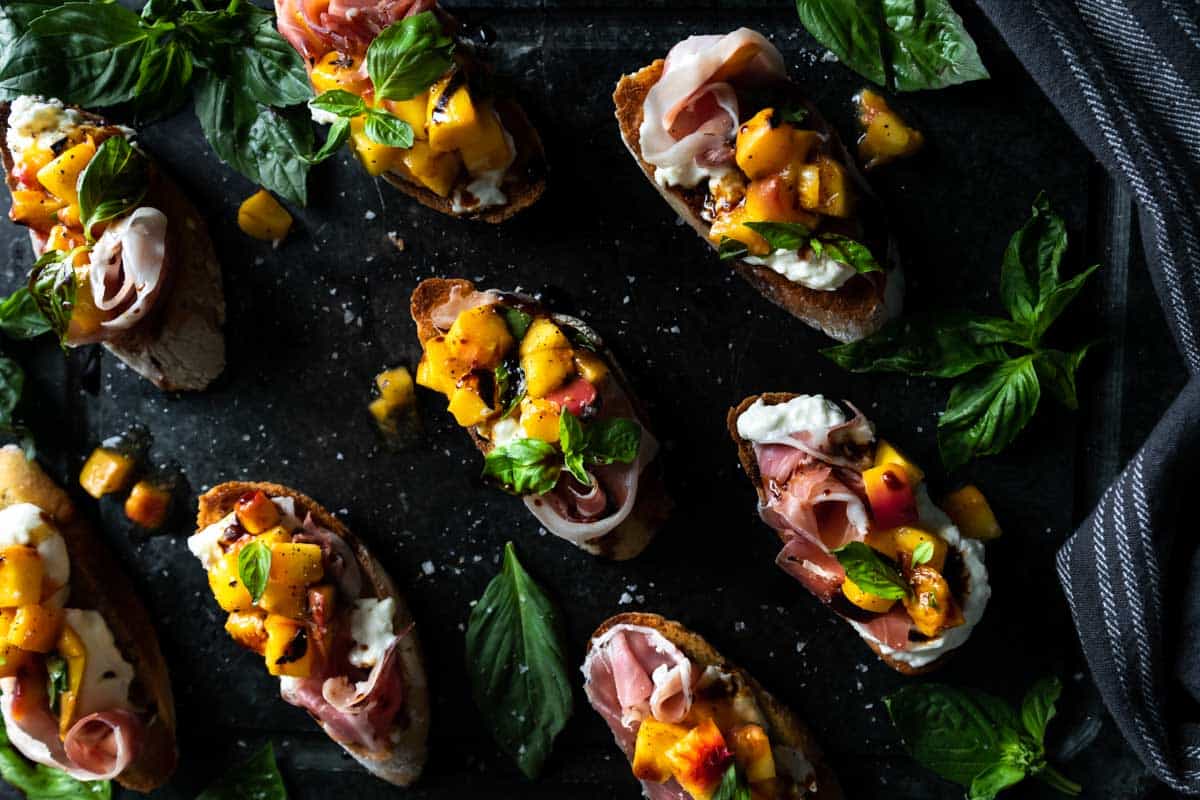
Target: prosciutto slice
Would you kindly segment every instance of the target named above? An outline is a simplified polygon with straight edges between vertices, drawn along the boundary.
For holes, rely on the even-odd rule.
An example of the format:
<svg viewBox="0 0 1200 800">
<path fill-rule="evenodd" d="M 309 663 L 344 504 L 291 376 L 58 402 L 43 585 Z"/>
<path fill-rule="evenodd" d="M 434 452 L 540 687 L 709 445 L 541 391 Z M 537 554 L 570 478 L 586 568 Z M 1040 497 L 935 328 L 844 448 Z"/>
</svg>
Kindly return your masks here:
<svg viewBox="0 0 1200 800">
<path fill-rule="evenodd" d="M 101 324 L 100 339 L 104 334 L 131 328 L 144 318 L 158 297 L 164 281 L 168 219 L 162 212 L 150 207 L 140 207 L 107 228 L 97 241 L 90 254 L 89 271 L 93 304 L 102 311 L 115 312 L 115 316 Z"/>
<path fill-rule="evenodd" d="M 300 543 L 317 544 L 322 548 L 322 558 L 325 571 L 332 577 L 345 597 L 357 598 L 361 594 L 362 576 L 358 563 L 350 547 L 342 537 L 318 524 L 313 520 L 312 515 L 307 514 L 303 524 L 303 530 L 294 535 L 293 540 Z"/>
<path fill-rule="evenodd" d="M 64 740 L 60 740 L 58 720 L 50 710 L 44 682 L 23 673 L 17 676 L 0 679 L 0 707 L 9 739 L 19 752 L 34 762 L 63 771 L 72 777 L 82 781 L 108 780 L 117 777 L 134 759 L 141 748 L 144 736 L 143 724 L 137 715 L 127 710 L 116 709 L 92 713 L 78 720 L 68 731 Z"/>
<path fill-rule="evenodd" d="M 818 540 L 829 550 L 835 550 L 852 541 L 861 541 L 867 535 L 869 520 L 866 505 L 862 497 L 836 475 L 833 467 L 815 462 L 808 462 L 796 468 L 781 488 L 775 481 L 769 483 L 768 492 L 770 499 L 763 510 L 771 512 L 769 524 L 778 529 L 789 529 L 797 533 L 807 534 Z"/>
<path fill-rule="evenodd" d="M 385 751 L 390 747 L 389 734 L 404 698 L 402 674 L 400 670 L 397 645 L 402 636 L 395 636 L 365 680 L 356 682 L 344 675 L 317 675 L 301 679 L 280 679 L 281 697 L 290 704 L 304 709 L 321 724 L 329 735 L 340 743 L 371 752 Z"/>
<path fill-rule="evenodd" d="M 666 58 L 662 75 L 648 93 L 643 107 L 644 115 L 639 131 L 642 158 L 656 167 L 656 180 L 664 186 L 669 182 L 691 188 L 709 173 L 713 165 L 725 163 L 732 152 L 728 147 L 740 121 L 736 91 L 730 81 L 745 83 L 760 82 L 787 77 L 782 57 L 773 45 L 760 34 L 745 27 L 725 35 L 692 36 L 675 45 Z"/>
<path fill-rule="evenodd" d="M 277 27 L 281 35 L 306 59 L 314 61 L 333 50 L 354 55 L 363 53 L 372 40 L 384 29 L 396 21 L 437 7 L 435 0 L 276 0 Z"/>
</svg>

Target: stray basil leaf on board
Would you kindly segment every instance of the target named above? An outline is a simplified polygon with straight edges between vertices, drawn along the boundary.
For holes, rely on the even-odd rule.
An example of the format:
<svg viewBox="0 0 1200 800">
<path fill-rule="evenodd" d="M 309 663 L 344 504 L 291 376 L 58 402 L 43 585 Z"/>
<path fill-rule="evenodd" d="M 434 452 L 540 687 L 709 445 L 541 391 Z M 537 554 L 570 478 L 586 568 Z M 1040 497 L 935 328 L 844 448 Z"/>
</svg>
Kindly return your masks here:
<svg viewBox="0 0 1200 800">
<path fill-rule="evenodd" d="M 946 0 L 795 0 L 800 22 L 815 39 L 834 53 L 842 63 L 877 85 L 900 91 L 935 89 L 990 77 L 961 19 Z"/>
<path fill-rule="evenodd" d="M 491 581 L 470 614 L 466 636 L 466 655 L 473 696 L 498 746 L 517 762 L 522 772 L 531 779 L 539 775 L 557 735 L 564 728 L 574 709 L 557 609 L 519 562 L 511 541 L 505 545 L 502 571 Z"/>
<path fill-rule="evenodd" d="M 943 778 L 967 788 L 969 800 L 992 800 L 999 792 L 1031 776 L 1067 796 L 1079 795 L 1081 787 L 1063 775 L 1046 761 L 1044 737 L 1061 691 L 1061 685 L 1056 677 L 1040 679 L 1026 694 L 1018 714 L 1004 701 L 987 693 L 932 683 L 907 686 L 885 698 L 885 704 L 896 729 L 910 753 L 917 761 Z"/>
<path fill-rule="evenodd" d="M 197 800 L 287 800 L 287 793 L 277 766 L 272 745 L 268 742 L 248 760 L 234 767 L 198 796 Z"/>
<path fill-rule="evenodd" d="M 1065 222 L 1051 209 L 1044 194 L 1037 195 L 1030 218 L 1012 237 L 1003 256 L 999 292 L 1010 319 L 960 312 L 902 318 L 886 323 L 878 332 L 862 340 L 828 348 L 822 353 L 844 368 L 857 372 L 893 372 L 941 378 L 958 378 L 937 426 L 939 447 L 945 467 L 953 470 L 980 456 L 994 455 L 1009 446 L 1037 411 L 1043 387 L 1067 409 L 1077 409 L 1076 374 L 1091 344 L 1070 352 L 1043 346 L 1043 339 L 1048 329 L 1077 295 L 1098 266 L 1092 266 L 1065 280 L 1061 277 L 1061 262 L 1068 245 Z"/>
</svg>

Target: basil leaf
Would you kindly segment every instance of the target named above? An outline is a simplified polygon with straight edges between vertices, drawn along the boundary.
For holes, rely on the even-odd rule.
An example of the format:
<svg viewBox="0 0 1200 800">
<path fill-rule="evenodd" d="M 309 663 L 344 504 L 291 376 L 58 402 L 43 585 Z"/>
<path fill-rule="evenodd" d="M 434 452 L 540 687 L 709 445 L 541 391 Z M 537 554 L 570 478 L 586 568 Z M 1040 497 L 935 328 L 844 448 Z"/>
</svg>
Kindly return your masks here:
<svg viewBox="0 0 1200 800">
<path fill-rule="evenodd" d="M 1035 357 L 1035 367 L 1040 383 L 1048 388 L 1053 396 L 1068 409 L 1074 410 L 1078 408 L 1078 400 L 1076 388 L 1076 375 L 1078 368 L 1093 344 L 1089 344 L 1072 353 L 1052 349 L 1040 350 Z"/>
<path fill-rule="evenodd" d="M 68 682 L 66 661 L 60 656 L 53 654 L 46 657 L 45 665 L 47 670 L 47 691 L 49 708 L 56 716 L 59 712 L 59 700 L 62 694 L 68 690 Z"/>
<path fill-rule="evenodd" d="M 577 452 L 572 452 L 568 453 L 564 453 L 564 467 L 578 482 L 586 486 L 592 486 L 593 482 L 593 478 L 587 471 L 584 461 L 584 454 Z"/>
<path fill-rule="evenodd" d="M 344 118 L 351 118 L 367 112 L 367 106 L 364 100 L 359 96 L 344 90 L 337 89 L 324 92 L 308 102 L 309 107 Z"/>
<path fill-rule="evenodd" d="M 742 775 L 738 772 L 737 765 L 732 761 L 724 773 L 720 783 L 712 796 L 710 800 L 751 800 L 750 789 Z"/>
<path fill-rule="evenodd" d="M 1098 269 L 1100 265 L 1094 265 L 1064 282 L 1056 285 L 1041 296 L 1035 309 L 1035 319 L 1032 339 L 1035 344 L 1040 341 L 1043 335 L 1070 303 L 1078 295 L 1087 279 Z"/>
<path fill-rule="evenodd" d="M 40 310 L 36 300 L 27 287 L 20 287 L 0 304 L 0 330 L 11 338 L 23 340 L 34 338 L 52 330 L 51 326 Z"/>
<path fill-rule="evenodd" d="M 24 794 L 26 800 L 109 800 L 112 796 L 111 781 L 84 782 L 75 779 L 60 770 L 32 763 L 24 758 L 11 744 L 5 729 L 4 722 L 0 718 L 0 778 Z"/>
<path fill-rule="evenodd" d="M 230 60 L 230 75 L 256 102 L 266 106 L 289 106 L 305 102 L 313 95 L 301 55 L 277 32 L 274 22 L 274 14 L 245 2 L 236 18 L 250 33 L 240 47 L 234 48 Z"/>
<path fill-rule="evenodd" d="M 1007 447 L 1035 413 L 1040 397 L 1040 387 L 1032 354 L 980 370 L 953 387 L 947 406 L 938 421 L 938 441 L 944 464 L 952 471 L 978 456 L 995 454 Z"/>
<path fill-rule="evenodd" d="M 0 93 L 10 99 L 23 94 L 40 94 L 57 97 L 67 102 L 83 106 L 112 106 L 135 98 L 140 63 L 155 46 L 156 32 L 141 25 L 137 14 L 115 3 L 69 2 L 31 19 L 25 32 L 14 42 L 6 43 L 7 52 L 0 67 Z"/>
<path fill-rule="evenodd" d="M 4 43 L 5 47 L 0 49 L 7 51 L 0 54 L 0 66 L 8 56 L 8 51 L 12 46 L 17 38 L 26 31 L 30 23 L 42 14 L 61 5 L 61 0 L 24 0 L 20 2 L 7 2 L 0 6 L 0 42 Z"/>
<path fill-rule="evenodd" d="M 364 128 L 365 135 L 373 141 L 386 146 L 407 149 L 413 145 L 414 135 L 412 128 L 407 122 L 391 114 L 376 110 L 371 110 L 367 116 Z"/>
<path fill-rule="evenodd" d="M 1067 245 L 1067 233 L 1062 218 L 1052 211 L 1043 192 L 1034 201 L 1031 218 L 1012 236 L 1003 256 L 1000 288 L 1001 300 L 1015 322 L 1024 326 L 1032 333 L 1037 322 L 1038 308 L 1042 301 L 1059 283 L 1059 269 L 1062 257 Z"/>
<path fill-rule="evenodd" d="M 970 317 L 963 322 L 964 332 L 975 344 L 981 345 L 1010 343 L 1017 344 L 1025 344 L 1028 340 L 1028 331 L 1021 325 L 1011 320 L 997 317 L 981 317 Z"/>
<path fill-rule="evenodd" d="M 1005 761 L 1000 761 L 986 768 L 972 779 L 969 786 L 968 800 L 992 800 L 999 792 L 1020 782 L 1026 777 L 1026 771 L 1024 767 Z"/>
<path fill-rule="evenodd" d="M 272 558 L 271 548 L 261 541 L 252 541 L 243 547 L 238 554 L 238 575 L 239 579 L 249 593 L 253 603 L 258 603 L 266 589 L 269 577 Z"/>
<path fill-rule="evenodd" d="M 331 125 L 321 148 L 307 159 L 310 164 L 317 164 L 327 159 L 336 153 L 349 138 L 350 130 L 350 121 L 344 118 L 340 118 Z"/>
<path fill-rule="evenodd" d="M 561 412 L 559 419 L 559 444 L 564 454 L 577 453 L 581 454 L 587 445 L 587 437 L 577 417 L 569 410 L 564 408 Z"/>
<path fill-rule="evenodd" d="M 287 793 L 277 766 L 272 745 L 268 742 L 248 760 L 229 771 L 199 795 L 195 800 L 240 800 L 251 797 L 255 800 L 287 800 Z"/>
<path fill-rule="evenodd" d="M 926 540 L 920 542 L 913 550 L 911 556 L 911 564 L 914 567 L 927 563 L 933 558 L 934 552 L 934 547 L 932 542 Z"/>
<path fill-rule="evenodd" d="M 795 107 L 791 108 L 786 108 L 779 112 L 779 116 L 782 121 L 795 125 L 803 123 L 809 117 L 809 111 L 803 107 Z"/>
<path fill-rule="evenodd" d="M 511 541 L 505 547 L 502 571 L 491 581 L 470 615 L 466 636 L 466 655 L 473 696 L 497 744 L 516 762 L 526 777 L 537 778 L 555 740 L 572 714 L 572 694 L 556 608 L 519 563 Z"/>
<path fill-rule="evenodd" d="M 1039 745 L 1043 745 L 1046 729 L 1056 712 L 1055 706 L 1061 694 L 1062 686 L 1057 677 L 1051 676 L 1040 679 L 1029 691 L 1023 700 L 1020 713 L 1022 725 L 1029 734 Z"/>
<path fill-rule="evenodd" d="M 809 33 L 853 70 L 877 84 L 901 91 L 935 89 L 989 77 L 979 57 L 975 44 L 947 0 L 795 0 L 800 20 Z"/>
<path fill-rule="evenodd" d="M 187 89 L 193 74 L 193 62 L 190 52 L 179 41 L 171 41 L 159 47 L 149 49 L 138 64 L 138 81 L 134 89 L 138 111 L 139 122 L 163 118 L 172 114 L 184 105 L 187 99 Z"/>
<path fill-rule="evenodd" d="M 754 231 L 765 239 L 773 252 L 779 250 L 791 251 L 801 249 L 807 245 L 812 232 L 804 225 L 798 223 L 776 222 L 745 222 L 744 226 Z"/>
<path fill-rule="evenodd" d="M 95 241 L 92 231 L 93 226 L 131 211 L 140 203 L 148 190 L 148 160 L 123 137 L 113 136 L 104 140 L 80 175 L 78 183 L 80 215 L 88 242 Z"/>
<path fill-rule="evenodd" d="M 25 375 L 19 364 L 9 358 L 0 356 L 0 433 L 19 439 L 27 459 L 32 459 L 35 454 L 34 442 L 27 428 L 14 420 L 14 413 L 22 397 L 25 383 Z"/>
<path fill-rule="evenodd" d="M 823 254 L 836 261 L 851 267 L 861 274 L 872 272 L 883 272 L 882 268 L 866 246 L 856 240 L 837 234 L 825 233 L 811 239 L 809 243 L 814 253 L 818 255 Z"/>
<path fill-rule="evenodd" d="M 557 483 L 561 470 L 559 453 L 552 445 L 540 439 L 521 438 L 513 440 L 502 446 L 493 448 L 484 458 L 483 477 L 495 480 L 506 490 L 518 495 L 533 494 L 544 494 L 552 490 Z"/>
<path fill-rule="evenodd" d="M 614 418 L 595 422 L 588 427 L 586 455 L 590 463 L 604 465 L 616 462 L 629 463 L 635 460 L 639 451 L 642 428 L 636 421 L 625 418 Z"/>
<path fill-rule="evenodd" d="M 886 599 L 902 599 L 908 596 L 910 592 L 908 585 L 896 569 L 883 561 L 875 551 L 863 542 L 852 542 L 832 552 L 842 566 L 850 580 L 864 592 Z"/>
<path fill-rule="evenodd" d="M 726 236 L 721 239 L 718 248 L 719 259 L 726 260 L 745 257 L 749 252 L 747 245 L 739 240 Z"/>
<path fill-rule="evenodd" d="M 71 309 L 75 301 L 76 287 L 73 269 L 71 265 L 75 252 L 52 251 L 45 253 L 36 260 L 31 270 L 30 292 L 40 312 L 53 331 L 64 341 L 70 323 Z"/>
<path fill-rule="evenodd" d="M 982 365 L 1003 361 L 1008 357 L 1002 347 L 994 344 L 980 345 L 975 342 L 971 327 L 976 317 L 964 314 L 944 314 L 939 316 L 905 317 L 888 322 L 876 333 L 864 339 L 824 349 L 823 354 L 844 368 L 856 372 L 902 372 L 907 374 L 947 378 L 960 376 Z"/>
<path fill-rule="evenodd" d="M 505 306 L 500 308 L 500 312 L 504 318 L 507 326 L 514 339 L 518 342 L 523 339 L 532 322 L 532 316 L 519 309 Z"/>
<path fill-rule="evenodd" d="M 367 51 L 367 70 L 375 90 L 375 96 L 380 99 L 403 100 L 410 99 L 428 88 L 452 66 L 453 40 L 445 34 L 434 12 L 425 11 L 392 24 L 373 40 Z"/>
</svg>

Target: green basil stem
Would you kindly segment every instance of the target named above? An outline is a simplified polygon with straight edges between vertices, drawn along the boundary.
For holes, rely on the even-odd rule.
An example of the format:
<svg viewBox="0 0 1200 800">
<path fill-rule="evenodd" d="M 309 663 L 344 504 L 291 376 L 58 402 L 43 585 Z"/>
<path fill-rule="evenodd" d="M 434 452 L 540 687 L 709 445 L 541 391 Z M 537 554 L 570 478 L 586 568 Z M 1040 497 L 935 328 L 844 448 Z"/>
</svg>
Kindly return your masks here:
<svg viewBox="0 0 1200 800">
<path fill-rule="evenodd" d="M 241 0 L 231 0 L 227 8 L 227 13 L 231 15 L 235 13 L 238 9 L 241 3 Z"/>
<path fill-rule="evenodd" d="M 1035 777 L 1054 789 L 1066 795 L 1075 796 L 1079 795 L 1082 789 L 1082 785 L 1069 779 L 1047 763 L 1042 769 L 1035 773 Z"/>
</svg>

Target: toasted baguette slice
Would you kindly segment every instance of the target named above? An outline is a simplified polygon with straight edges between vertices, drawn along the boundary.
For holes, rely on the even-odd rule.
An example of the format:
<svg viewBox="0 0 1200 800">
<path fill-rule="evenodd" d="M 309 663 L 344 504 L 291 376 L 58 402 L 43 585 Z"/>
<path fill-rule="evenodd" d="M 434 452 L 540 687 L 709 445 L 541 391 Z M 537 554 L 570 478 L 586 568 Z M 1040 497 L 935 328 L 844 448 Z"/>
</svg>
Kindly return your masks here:
<svg viewBox="0 0 1200 800">
<path fill-rule="evenodd" d="M 631 612 L 616 615 L 603 622 L 592 634 L 588 650 L 590 656 L 593 643 L 614 626 L 625 624 L 654 629 L 675 645 L 690 659 L 704 668 L 714 666 L 731 675 L 735 688 L 735 698 L 750 697 L 761 711 L 768 724 L 768 735 L 773 745 L 781 745 L 799 750 L 815 771 L 815 785 L 802 797 L 812 800 L 838 800 L 844 796 L 836 777 L 830 768 L 813 734 L 798 716 L 769 692 L 745 670 L 729 662 L 702 637 L 678 622 L 653 613 Z"/>
<path fill-rule="evenodd" d="M 238 481 L 219 484 L 200 496 L 196 529 L 201 530 L 217 522 L 233 511 L 238 498 L 249 492 L 261 491 L 269 497 L 289 497 L 293 499 L 298 517 L 302 520 L 308 513 L 321 526 L 341 537 L 350 547 L 366 580 L 377 598 L 394 598 L 396 609 L 393 624 L 393 631 L 408 631 L 397 644 L 403 683 L 404 698 L 391 739 L 394 748 L 383 758 L 340 743 L 342 747 L 373 775 L 396 785 L 409 786 L 419 778 L 427 757 L 427 741 L 430 722 L 430 703 L 424 661 L 413 618 L 405 600 L 382 565 L 367 548 L 342 522 L 311 498 L 295 490 L 275 483 Z"/>
<path fill-rule="evenodd" d="M 737 446 L 739 459 L 745 473 L 755 487 L 760 507 L 768 501 L 752 443 L 739 435 L 736 422 L 743 412 L 760 399 L 767 405 L 785 403 L 799 395 L 795 393 L 770 392 L 748 397 L 727 413 L 727 425 L 730 435 Z M 864 636 L 863 640 L 880 659 L 897 672 L 907 675 L 918 675 L 928 673 L 938 669 L 956 652 L 957 648 L 951 649 L 934 660 L 920 666 L 914 666 L 882 652 L 880 644 Z M 781 543 L 785 543 L 787 538 L 782 532 L 775 531 Z"/>
<path fill-rule="evenodd" d="M 204 389 L 223 372 L 225 364 L 225 344 L 222 329 L 225 319 L 225 304 L 220 266 L 204 220 L 178 186 L 165 175 L 157 164 L 152 164 L 149 190 L 142 204 L 160 209 L 168 220 L 168 238 L 165 267 L 168 282 L 150 314 L 132 328 L 102 344 L 136 372 L 162 389 L 172 391 L 196 391 Z M 0 157 L 10 191 L 18 187 L 12 173 L 13 161 L 4 133 L 8 128 L 10 104 L 4 101 L 0 106 Z M 88 123 L 97 127 L 112 127 L 104 118 L 76 108 Z M 39 241 L 33 238 L 36 257 Z"/>
<path fill-rule="evenodd" d="M 69 607 L 94 610 L 103 616 L 121 653 L 134 667 L 135 677 L 131 690 L 136 701 L 153 714 L 144 731 L 143 746 L 138 756 L 116 779 L 123 787 L 140 792 L 148 792 L 163 785 L 174 770 L 177 759 L 175 706 L 168 671 L 149 614 L 135 594 L 129 580 L 108 549 L 76 510 L 67 494 L 15 445 L 0 447 L 0 508 L 22 503 L 32 503 L 49 515 L 65 541 L 71 565 Z"/>
<path fill-rule="evenodd" d="M 900 312 L 903 293 L 903 276 L 889 236 L 887 240 L 887 261 L 892 265 L 885 275 L 875 274 L 855 276 L 835 292 L 815 290 L 791 281 L 767 267 L 736 259 L 728 262 L 736 272 L 767 299 L 812 327 L 839 341 L 853 341 L 867 336 Z M 701 217 L 705 192 L 701 189 L 685 189 L 675 186 L 660 186 L 655 179 L 656 168 L 643 159 L 640 143 L 640 128 L 643 121 L 646 96 L 663 74 L 665 60 L 659 59 L 635 73 L 621 76 L 613 95 L 616 116 L 623 141 L 645 175 L 676 213 L 707 242 L 711 225 Z M 801 96 L 798 87 L 788 85 L 798 105 L 805 107 L 815 126 L 830 138 L 833 147 L 864 196 L 871 197 L 870 190 L 832 128 L 824 121 L 815 107 Z"/>
<path fill-rule="evenodd" d="M 621 524 L 605 535 L 582 543 L 581 548 L 593 555 L 613 560 L 627 560 L 640 555 L 670 514 L 672 503 L 666 492 L 659 460 L 655 458 L 641 473 L 638 494 L 633 510 Z M 410 309 L 421 344 L 443 333 L 433 322 L 433 312 L 449 300 L 456 288 L 461 295 L 476 291 L 475 284 L 468 280 L 432 278 L 422 281 L 412 293 Z M 643 407 L 609 349 L 602 344 L 598 351 L 611 368 L 611 373 L 630 400 L 639 418 L 647 420 Z M 466 430 L 480 453 L 486 455 L 493 447 L 492 442 L 479 435 L 473 427 Z M 555 315 L 556 319 L 589 332 L 594 340 L 601 341 L 583 321 L 563 315 Z"/>
</svg>

